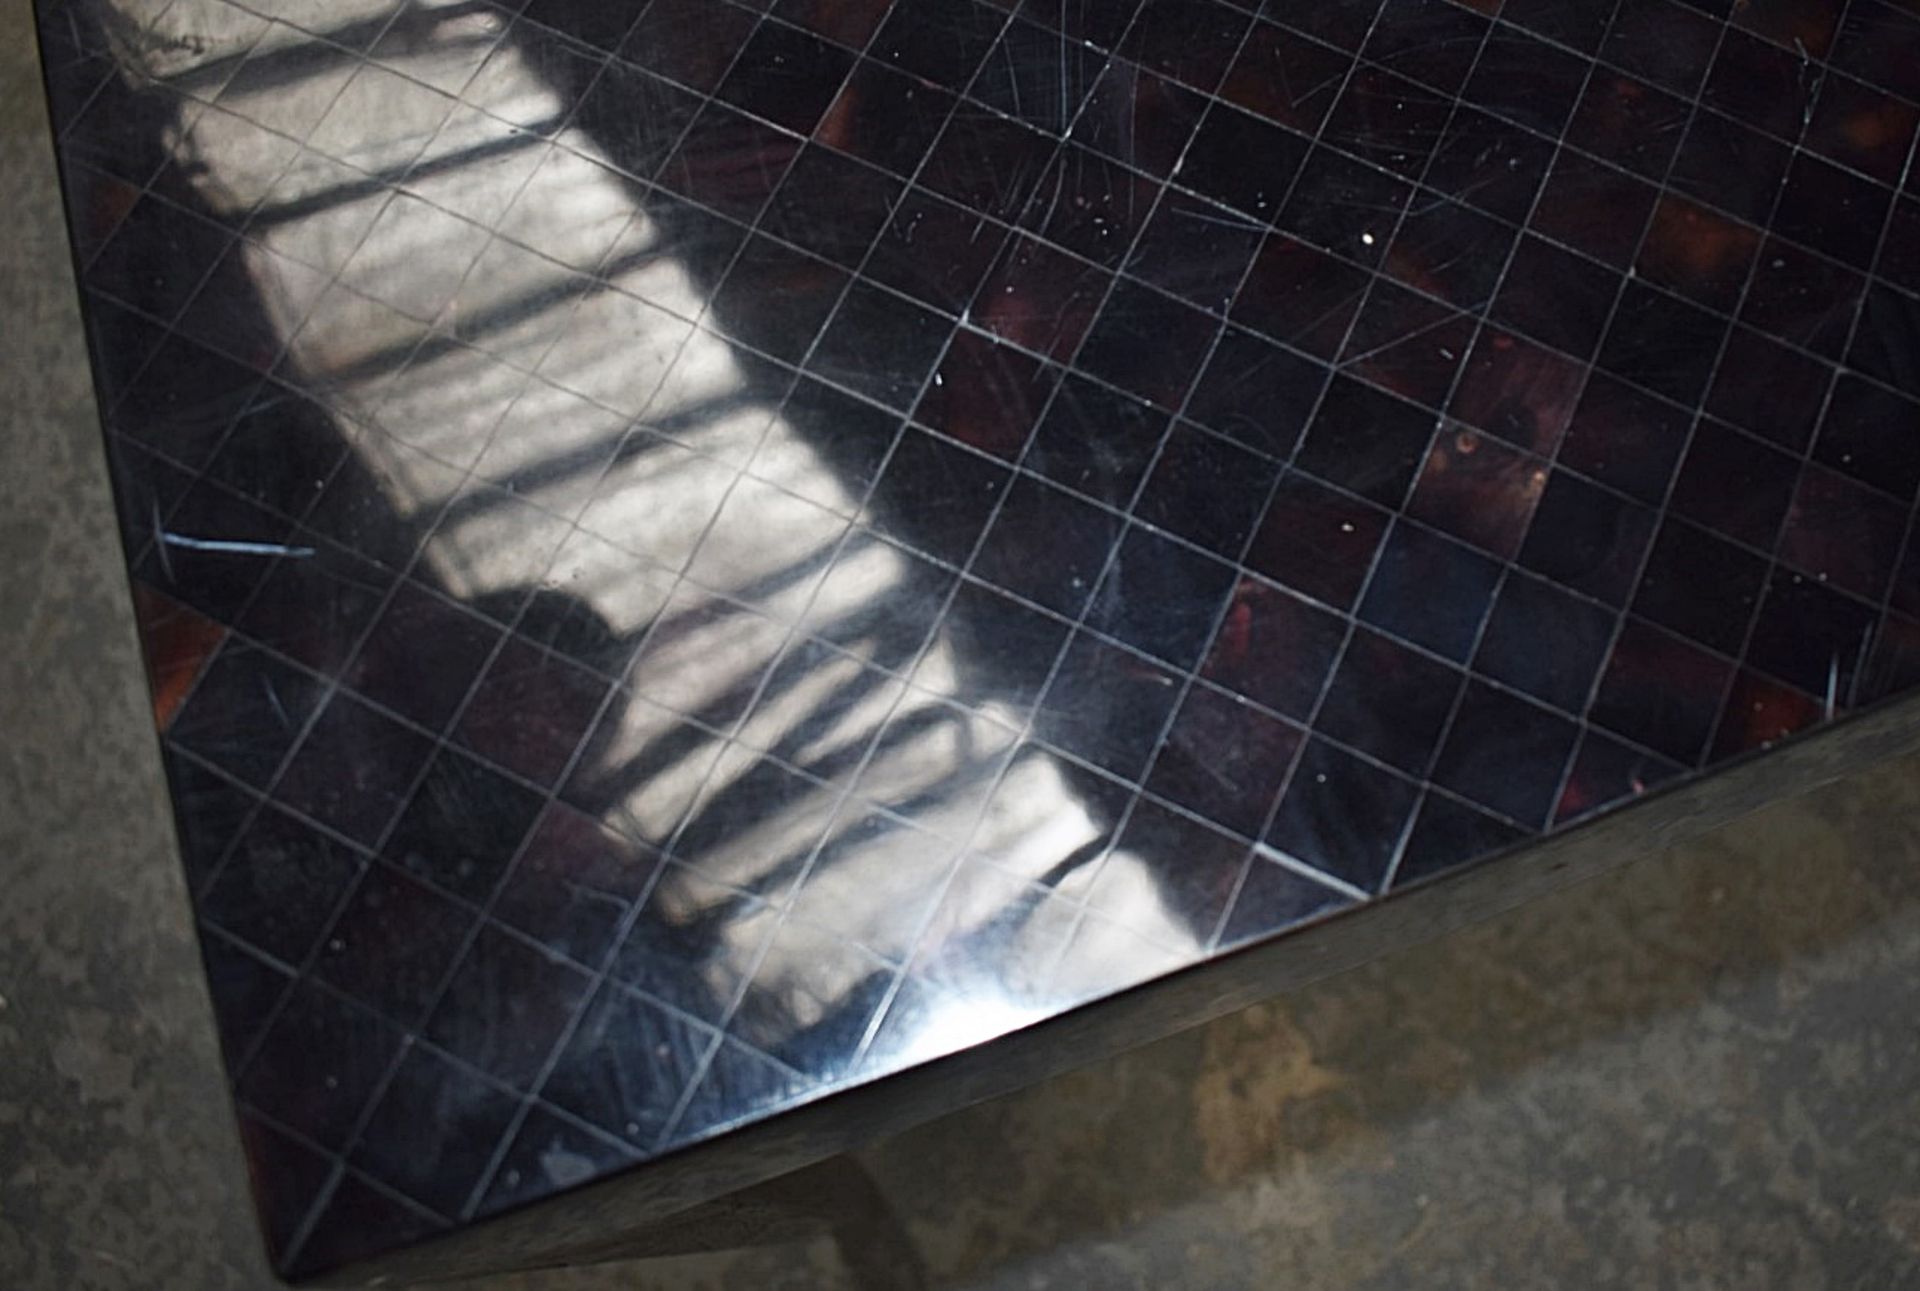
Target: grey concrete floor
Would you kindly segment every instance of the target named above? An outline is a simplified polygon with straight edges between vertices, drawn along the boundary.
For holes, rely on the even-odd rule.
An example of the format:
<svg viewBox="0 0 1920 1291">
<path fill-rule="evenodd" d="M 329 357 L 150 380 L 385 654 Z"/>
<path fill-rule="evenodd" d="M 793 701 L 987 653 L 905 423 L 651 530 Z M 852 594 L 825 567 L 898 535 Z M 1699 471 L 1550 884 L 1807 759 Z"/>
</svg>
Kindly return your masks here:
<svg viewBox="0 0 1920 1291">
<path fill-rule="evenodd" d="M 862 1153 L 943 1287 L 1423 1287 L 1899 1288 L 1920 1280 L 1920 758 L 1824 788 L 1503 918 L 1039 1088 L 956 1115 Z M 255 1240 L 170 834 L 108 501 L 27 19 L 28 0 L 0 0 L 0 708 L 0 1289 L 239 1288 L 271 1285 Z M 496 1289 L 842 1286 L 837 1254 L 827 1243 L 488 1281 Z"/>
</svg>

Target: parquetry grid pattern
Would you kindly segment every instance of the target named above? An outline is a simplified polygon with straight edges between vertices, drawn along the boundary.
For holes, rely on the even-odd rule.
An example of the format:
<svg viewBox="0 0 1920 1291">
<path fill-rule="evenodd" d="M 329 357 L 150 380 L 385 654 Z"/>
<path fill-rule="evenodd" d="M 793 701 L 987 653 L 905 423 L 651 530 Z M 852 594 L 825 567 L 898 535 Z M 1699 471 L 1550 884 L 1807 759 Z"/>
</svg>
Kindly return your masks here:
<svg viewBox="0 0 1920 1291">
<path fill-rule="evenodd" d="M 1920 7 L 1911 0 L 759 0 L 41 0 L 42 34 L 101 398 L 187 863 L 269 1239 L 285 1268 L 312 1271 L 534 1198 L 1458 866 L 1908 687 L 1920 674 L 1920 193 L 1910 164 L 1920 112 Z"/>
</svg>

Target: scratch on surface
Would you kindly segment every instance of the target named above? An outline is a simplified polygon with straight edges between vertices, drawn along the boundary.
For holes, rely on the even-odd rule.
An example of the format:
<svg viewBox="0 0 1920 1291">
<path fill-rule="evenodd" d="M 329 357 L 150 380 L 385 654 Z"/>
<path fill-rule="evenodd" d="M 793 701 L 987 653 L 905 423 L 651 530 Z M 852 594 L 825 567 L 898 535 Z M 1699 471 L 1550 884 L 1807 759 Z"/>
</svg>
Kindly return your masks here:
<svg viewBox="0 0 1920 1291">
<path fill-rule="evenodd" d="M 1849 681 L 1846 703 L 1849 708 L 1858 707 L 1861 688 L 1867 677 L 1870 652 L 1880 629 L 1878 624 L 1869 627 L 1863 636 L 1855 659 L 1853 672 Z"/>
<path fill-rule="evenodd" d="M 1457 316 L 1450 315 L 1433 322 L 1391 337 L 1373 348 L 1340 360 L 1340 368 L 1349 368 L 1372 359 L 1389 350 L 1416 339 L 1425 334 L 1457 322 Z"/>
<path fill-rule="evenodd" d="M 1240 216 L 1236 213 L 1213 214 L 1192 208 L 1176 208 L 1175 213 L 1181 217 L 1195 222 L 1255 233 L 1264 233 L 1267 226 Z"/>
<path fill-rule="evenodd" d="M 1801 59 L 1800 77 L 1801 89 L 1807 100 L 1802 116 L 1802 129 L 1810 128 L 1813 119 L 1815 103 L 1824 80 L 1824 73 L 1815 71 L 1813 58 L 1801 38 L 1796 36 L 1793 41 Z"/>
<path fill-rule="evenodd" d="M 277 689 L 269 677 L 262 675 L 261 680 L 269 703 L 284 729 L 292 729 L 293 723 L 277 693 Z"/>
<path fill-rule="evenodd" d="M 157 498 L 152 500 L 151 509 L 151 519 L 155 542 L 155 550 L 159 560 L 163 574 L 170 584 L 175 580 Z"/>
<path fill-rule="evenodd" d="M 283 556 L 300 559 L 311 558 L 315 553 L 313 548 L 279 543 L 200 538 L 163 531 L 160 536 L 162 547 L 170 546 L 196 551 L 229 554 L 267 556 Z"/>
</svg>

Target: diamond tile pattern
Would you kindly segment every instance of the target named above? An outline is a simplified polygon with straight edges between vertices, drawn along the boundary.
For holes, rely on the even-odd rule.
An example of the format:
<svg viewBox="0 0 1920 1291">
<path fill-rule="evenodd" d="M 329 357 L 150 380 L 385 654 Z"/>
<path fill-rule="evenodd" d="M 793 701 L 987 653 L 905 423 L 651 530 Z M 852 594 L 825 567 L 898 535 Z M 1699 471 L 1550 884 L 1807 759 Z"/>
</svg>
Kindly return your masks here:
<svg viewBox="0 0 1920 1291">
<path fill-rule="evenodd" d="M 1907 0 L 1132 0 L 1060 5 L 1029 0 L 40 0 L 42 40 L 103 413 L 187 863 L 269 1240 L 283 1269 L 309 1274 L 529 1200 L 1452 869 L 1920 682 L 1920 211 L 1920 15 Z"/>
</svg>

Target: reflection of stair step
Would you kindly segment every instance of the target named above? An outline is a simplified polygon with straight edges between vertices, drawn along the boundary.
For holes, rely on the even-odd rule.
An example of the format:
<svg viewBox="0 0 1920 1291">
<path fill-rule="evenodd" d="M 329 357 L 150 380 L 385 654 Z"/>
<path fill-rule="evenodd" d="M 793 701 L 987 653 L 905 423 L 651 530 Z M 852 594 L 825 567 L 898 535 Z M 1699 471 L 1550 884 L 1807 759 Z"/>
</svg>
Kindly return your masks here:
<svg viewBox="0 0 1920 1291">
<path fill-rule="evenodd" d="M 336 186 L 279 204 L 260 207 L 251 218 L 249 226 L 255 233 L 271 229 L 276 225 L 304 220 L 334 205 L 378 197 L 404 180 L 410 187 L 426 183 L 440 175 L 465 171 L 535 147 L 543 141 L 536 135 L 496 125 L 499 135 L 456 150 L 425 157 L 396 173 L 370 176 L 360 183 Z"/>
</svg>

